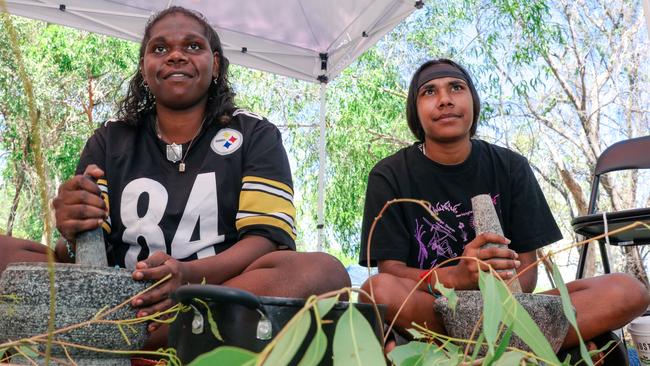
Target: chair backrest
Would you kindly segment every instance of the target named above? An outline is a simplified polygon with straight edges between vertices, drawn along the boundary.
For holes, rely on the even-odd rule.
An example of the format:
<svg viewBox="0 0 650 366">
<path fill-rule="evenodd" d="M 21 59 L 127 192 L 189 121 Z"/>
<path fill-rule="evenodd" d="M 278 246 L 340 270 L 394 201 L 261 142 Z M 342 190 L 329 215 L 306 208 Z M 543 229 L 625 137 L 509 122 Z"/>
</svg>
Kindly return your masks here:
<svg viewBox="0 0 650 366">
<path fill-rule="evenodd" d="M 646 169 L 650 168 L 650 135 L 636 138 L 620 141 L 612 145 L 603 151 L 598 159 L 594 172 L 596 176 L 613 171 L 629 169 Z"/>
<path fill-rule="evenodd" d="M 614 171 L 630 169 L 650 169 L 650 136 L 645 136 L 634 138 L 617 142 L 610 146 L 602 152 L 597 161 L 594 171 L 594 176 L 590 198 L 588 213 L 590 214 L 596 212 L 596 204 L 598 196 L 598 190 L 600 175 Z"/>
</svg>

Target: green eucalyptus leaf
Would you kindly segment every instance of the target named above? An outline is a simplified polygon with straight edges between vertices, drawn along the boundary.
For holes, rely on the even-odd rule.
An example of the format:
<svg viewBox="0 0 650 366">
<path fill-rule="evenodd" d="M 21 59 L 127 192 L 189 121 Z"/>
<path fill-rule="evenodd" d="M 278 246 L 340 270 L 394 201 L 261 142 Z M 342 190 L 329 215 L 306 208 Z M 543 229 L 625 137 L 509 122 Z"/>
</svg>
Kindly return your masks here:
<svg viewBox="0 0 650 366">
<path fill-rule="evenodd" d="M 331 310 L 338 300 L 339 299 L 339 295 L 337 295 L 337 296 L 320 300 L 316 303 L 316 306 L 318 310 L 318 313 L 321 319 Z"/>
<path fill-rule="evenodd" d="M 415 355 L 417 356 L 412 356 L 399 363 L 395 363 L 395 365 L 400 366 L 423 366 L 424 364 L 424 356 L 422 355 Z"/>
<path fill-rule="evenodd" d="M 593 366 L 593 362 L 578 328 L 577 321 L 567 288 L 559 271 L 557 266 L 553 265 L 553 279 L 560 294 L 562 301 L 563 310 L 566 317 L 576 332 L 579 339 L 580 353 L 583 361 L 589 366 Z"/>
<path fill-rule="evenodd" d="M 496 366 L 517 366 L 521 364 L 521 360 L 525 357 L 524 356 L 523 354 L 519 352 L 514 351 L 512 352 L 507 352 L 503 354 L 500 358 L 495 361 L 493 365 Z"/>
<path fill-rule="evenodd" d="M 502 338 L 499 342 L 499 344 L 497 348 L 493 354 L 489 354 L 486 358 L 482 365 L 489 366 L 494 365 L 495 361 L 499 360 L 506 350 L 506 349 L 510 342 L 512 334 L 512 328 L 508 327 Z"/>
<path fill-rule="evenodd" d="M 527 344 L 536 355 L 548 363 L 557 364 L 561 364 L 549 343 L 539 328 L 525 309 L 517 301 L 508 290 L 505 284 L 501 281 L 497 281 L 496 283 L 499 294 L 500 294 L 504 309 L 504 317 L 503 322 L 507 324 L 512 324 L 512 331 Z"/>
<path fill-rule="evenodd" d="M 318 326 L 316 332 L 316 333 L 309 346 L 298 366 L 318 366 L 320 363 L 326 351 L 327 347 L 327 338 L 325 334 L 320 326 Z"/>
<path fill-rule="evenodd" d="M 395 347 L 388 355 L 389 360 L 395 364 L 400 365 L 406 360 L 415 356 L 421 356 L 433 346 L 429 343 L 413 341 L 406 344 Z"/>
<path fill-rule="evenodd" d="M 444 353 L 447 355 L 447 359 L 452 363 L 450 364 L 456 365 L 460 363 L 461 361 L 461 348 L 457 345 L 450 341 L 446 341 L 442 346 L 441 348 L 444 349 Z"/>
<path fill-rule="evenodd" d="M 454 365 L 454 366 L 458 364 L 458 356 L 451 360 L 446 353 L 442 351 L 442 348 L 438 347 L 434 344 L 428 344 L 428 347 L 419 354 L 414 355 L 404 359 L 401 363 L 394 363 L 399 366 L 414 366 L 437 365 Z"/>
<path fill-rule="evenodd" d="M 428 362 L 428 358 L 423 355 L 416 355 L 418 356 L 413 356 L 403 361 L 404 362 L 395 365 L 399 366 L 423 366 L 431 364 L 429 363 Z M 444 360 L 444 356 L 445 355 L 440 353 L 437 355 L 439 355 L 438 359 L 433 358 L 436 365 L 440 365 L 440 361 Z M 439 359 L 442 357 L 443 359 Z"/>
<path fill-rule="evenodd" d="M 488 347 L 488 355 L 495 355 L 495 345 L 498 340 L 499 325 L 503 318 L 503 310 L 499 294 L 496 283 L 498 280 L 492 275 L 489 272 L 479 271 L 479 287 L 483 300 L 483 330 Z"/>
<path fill-rule="evenodd" d="M 457 345 L 451 341 L 445 341 L 441 347 L 441 348 L 445 350 L 446 353 L 451 354 L 459 354 L 461 350 L 461 348 Z"/>
<path fill-rule="evenodd" d="M 40 356 L 40 354 L 38 351 L 37 346 L 36 346 L 23 345 L 18 347 L 19 352 L 23 355 L 29 358 L 36 358 Z"/>
<path fill-rule="evenodd" d="M 300 312 L 293 318 L 298 317 L 292 324 L 287 325 L 286 333 L 282 335 L 264 363 L 264 365 L 273 366 L 281 366 L 286 365 L 293 359 L 305 338 L 311 325 L 311 314 L 305 310 L 304 312 Z"/>
<path fill-rule="evenodd" d="M 385 361 L 382 349 L 376 336 L 368 322 L 352 303 L 345 312 L 341 316 L 336 327 L 333 343 L 334 365 L 355 365 L 359 366 L 372 365 L 385 365 Z"/>
<path fill-rule="evenodd" d="M 505 332 L 501 340 L 500 341 L 499 345 L 494 354 L 494 360 L 498 359 L 503 355 L 506 350 L 506 349 L 510 342 L 513 332 L 511 327 L 508 327 Z"/>
<path fill-rule="evenodd" d="M 481 332 L 476 342 L 476 347 L 475 345 L 471 356 L 471 360 L 472 362 L 478 358 L 478 355 L 481 348 L 479 345 L 480 345 L 484 342 L 485 338 L 485 336 L 483 332 Z"/>
<path fill-rule="evenodd" d="M 434 286 L 435 289 L 443 296 L 447 299 L 448 303 L 448 307 L 454 311 L 458 302 L 458 298 L 454 290 L 450 288 L 446 288 L 442 283 L 438 281 Z"/>
<path fill-rule="evenodd" d="M 7 351 L 9 349 L 7 348 L 0 348 L 0 359 L 1 361 Z"/>
<path fill-rule="evenodd" d="M 255 365 L 258 359 L 259 355 L 250 351 L 235 347 L 229 346 L 221 346 L 212 351 L 203 354 L 197 357 L 194 361 L 189 364 L 189 366 L 210 366 L 217 365 L 240 366 L 251 366 Z"/>
</svg>

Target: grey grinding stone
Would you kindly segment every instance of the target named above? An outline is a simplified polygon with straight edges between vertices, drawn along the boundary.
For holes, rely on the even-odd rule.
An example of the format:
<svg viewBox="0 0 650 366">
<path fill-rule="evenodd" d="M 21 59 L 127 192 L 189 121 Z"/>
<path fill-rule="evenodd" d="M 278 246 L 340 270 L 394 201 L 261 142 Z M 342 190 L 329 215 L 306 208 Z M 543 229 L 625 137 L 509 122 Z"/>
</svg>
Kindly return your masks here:
<svg viewBox="0 0 650 366">
<path fill-rule="evenodd" d="M 569 324 L 564 314 L 560 296 L 523 293 L 513 293 L 515 299 L 525 308 L 551 345 L 554 351 L 558 351 L 569 329 Z M 478 322 L 483 310 L 483 303 L 480 291 L 456 291 L 458 302 L 455 313 L 448 307 L 446 298 L 442 297 L 436 300 L 434 304 L 434 310 L 442 316 L 444 326 L 448 334 L 454 338 L 469 339 L 475 326 Z M 527 351 L 531 350 L 520 338 L 513 334 L 509 346 Z M 475 340 L 482 328 L 481 322 L 474 337 Z"/>
<path fill-rule="evenodd" d="M 131 362 L 129 358 L 121 357 L 123 358 L 84 358 L 74 357 L 75 363 L 80 366 L 130 366 Z M 21 356 L 14 356 L 11 360 L 12 364 L 25 365 L 31 365 L 31 361 L 33 361 L 40 366 L 41 365 L 45 365 L 45 361 L 44 358 L 39 358 L 28 360 Z M 60 363 L 54 362 L 51 358 L 50 365 L 57 365 Z M 60 359 L 67 364 L 70 362 L 66 359 Z"/>
<path fill-rule="evenodd" d="M 56 309 L 55 330 L 88 320 L 101 310 L 109 309 L 123 302 L 147 287 L 150 283 L 132 280 L 130 270 L 106 267 L 102 268 L 68 264 L 55 264 L 55 303 Z M 15 263 L 8 266 L 0 277 L 0 294 L 17 296 L 17 301 L 4 301 L 0 303 L 0 344 L 9 340 L 18 340 L 47 332 L 47 326 L 49 310 L 49 276 L 47 263 Z M 127 343 L 116 325 L 108 324 L 96 324 L 76 329 L 56 336 L 57 340 L 76 343 L 99 348 L 114 350 L 135 350 L 143 347 L 146 336 L 146 324 L 142 323 L 133 326 L 132 330 L 128 327 L 122 327 L 132 344 Z M 73 359 L 85 359 L 84 365 L 122 365 L 123 360 L 114 354 L 93 352 L 67 347 Z M 106 318 L 112 320 L 135 318 L 136 312 L 127 304 Z M 67 359 L 62 348 L 55 346 L 52 352 L 53 357 Z M 91 363 L 95 358 L 100 362 L 110 363 Z"/>
</svg>

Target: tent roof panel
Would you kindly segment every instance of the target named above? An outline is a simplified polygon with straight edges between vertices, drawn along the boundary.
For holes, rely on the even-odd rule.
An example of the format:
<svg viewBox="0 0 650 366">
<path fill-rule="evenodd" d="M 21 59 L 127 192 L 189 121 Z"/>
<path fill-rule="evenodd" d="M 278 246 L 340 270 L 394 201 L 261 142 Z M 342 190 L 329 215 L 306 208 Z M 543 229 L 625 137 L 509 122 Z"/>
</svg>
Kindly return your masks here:
<svg viewBox="0 0 650 366">
<path fill-rule="evenodd" d="M 6 0 L 10 13 L 134 41 L 141 39 L 145 24 L 150 15 L 170 5 L 178 5 L 197 10 L 204 14 L 222 38 L 225 54 L 233 63 L 317 83 L 320 74 L 332 80 L 355 59 L 413 11 L 417 2 L 413 0 L 224 0 L 217 1 L 198 0 Z M 327 70 L 321 70 L 321 54 L 329 54 Z"/>
</svg>

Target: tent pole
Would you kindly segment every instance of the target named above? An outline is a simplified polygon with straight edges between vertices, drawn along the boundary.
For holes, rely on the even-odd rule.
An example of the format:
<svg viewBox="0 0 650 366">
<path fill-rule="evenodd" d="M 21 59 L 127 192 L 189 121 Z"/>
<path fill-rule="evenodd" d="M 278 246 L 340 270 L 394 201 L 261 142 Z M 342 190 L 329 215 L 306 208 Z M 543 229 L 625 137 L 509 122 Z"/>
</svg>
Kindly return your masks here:
<svg viewBox="0 0 650 366">
<path fill-rule="evenodd" d="M 323 251 L 324 237 L 324 201 L 326 161 L 326 91 L 327 83 L 321 81 L 320 88 L 320 121 L 319 125 L 320 129 L 319 140 L 319 163 L 318 186 L 317 219 L 317 230 L 318 234 L 317 243 L 317 251 Z"/>
<path fill-rule="evenodd" d="M 650 35 L 650 0 L 643 0 L 643 12 L 645 16 L 645 20 L 646 30 L 648 31 L 648 35 Z"/>
</svg>

